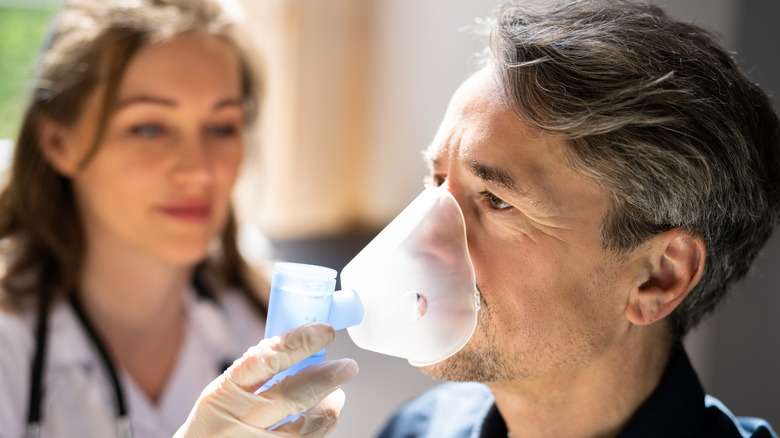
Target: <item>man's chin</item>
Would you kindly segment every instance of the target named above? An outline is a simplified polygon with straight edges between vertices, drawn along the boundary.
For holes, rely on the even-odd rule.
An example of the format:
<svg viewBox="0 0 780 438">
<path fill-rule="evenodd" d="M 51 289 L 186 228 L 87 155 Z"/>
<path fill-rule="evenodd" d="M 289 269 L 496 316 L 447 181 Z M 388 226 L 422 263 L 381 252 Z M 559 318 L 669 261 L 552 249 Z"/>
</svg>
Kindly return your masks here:
<svg viewBox="0 0 780 438">
<path fill-rule="evenodd" d="M 432 378 L 458 382 L 464 382 L 469 381 L 482 382 L 491 381 L 490 371 L 490 367 L 486 368 L 483 365 L 485 362 L 483 358 L 472 353 L 463 350 L 444 360 L 428 366 L 421 367 L 421 371 Z"/>
<path fill-rule="evenodd" d="M 421 367 L 421 371 L 425 374 L 435 379 L 459 382 L 468 381 L 472 380 L 467 378 L 465 373 L 456 371 L 454 367 L 449 366 L 443 362 L 440 362 L 435 364 L 424 367 Z"/>
</svg>

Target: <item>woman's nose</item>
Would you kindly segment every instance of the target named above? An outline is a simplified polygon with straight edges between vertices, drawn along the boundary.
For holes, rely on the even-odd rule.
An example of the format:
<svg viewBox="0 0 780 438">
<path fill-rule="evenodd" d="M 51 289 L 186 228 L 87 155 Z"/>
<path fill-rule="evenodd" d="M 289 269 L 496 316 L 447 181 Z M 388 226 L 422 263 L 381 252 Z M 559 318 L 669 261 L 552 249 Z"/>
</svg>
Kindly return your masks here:
<svg viewBox="0 0 780 438">
<path fill-rule="evenodd" d="M 212 168 L 208 151 L 208 144 L 200 135 L 189 135 L 180 139 L 179 143 L 176 147 L 174 173 L 173 171 L 175 183 L 191 185 L 199 185 L 208 184 L 212 178 Z"/>
</svg>

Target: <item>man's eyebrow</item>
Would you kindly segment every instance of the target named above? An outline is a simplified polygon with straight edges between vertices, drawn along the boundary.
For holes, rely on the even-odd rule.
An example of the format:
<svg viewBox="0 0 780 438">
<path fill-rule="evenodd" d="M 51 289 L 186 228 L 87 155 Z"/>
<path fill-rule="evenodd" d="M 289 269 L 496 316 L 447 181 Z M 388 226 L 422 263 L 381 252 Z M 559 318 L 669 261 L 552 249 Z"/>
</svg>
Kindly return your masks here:
<svg viewBox="0 0 780 438">
<path fill-rule="evenodd" d="M 522 186 L 504 169 L 498 166 L 483 164 L 473 161 L 468 164 L 473 174 L 484 181 L 495 184 L 514 193 L 518 198 L 522 198 L 524 201 L 546 213 L 552 213 L 548 202 L 543 203 L 526 187 Z"/>
<path fill-rule="evenodd" d="M 528 197 L 528 191 L 520 188 L 515 179 L 510 175 L 508 171 L 496 166 L 479 163 L 475 161 L 470 161 L 469 166 L 472 174 L 484 181 L 496 184 L 506 189 L 514 192 L 523 197 Z M 423 158 L 431 165 L 435 167 L 440 161 L 438 151 L 432 152 L 428 149 L 422 151 Z"/>
<path fill-rule="evenodd" d="M 472 174 L 484 181 L 493 183 L 504 188 L 518 193 L 527 196 L 526 191 L 518 189 L 518 184 L 507 171 L 499 167 L 490 165 L 483 164 L 473 161 L 469 163 Z"/>
</svg>

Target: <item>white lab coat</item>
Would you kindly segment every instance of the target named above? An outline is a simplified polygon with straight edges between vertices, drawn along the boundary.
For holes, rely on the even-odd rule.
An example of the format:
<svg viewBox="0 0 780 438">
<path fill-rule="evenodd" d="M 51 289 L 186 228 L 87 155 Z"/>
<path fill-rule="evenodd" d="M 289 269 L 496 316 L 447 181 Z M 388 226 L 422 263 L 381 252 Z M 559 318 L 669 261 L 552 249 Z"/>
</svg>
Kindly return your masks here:
<svg viewBox="0 0 780 438">
<path fill-rule="evenodd" d="M 185 420 L 202 390 L 221 373 L 220 366 L 241 356 L 245 350 L 263 338 L 264 322 L 258 318 L 246 299 L 238 293 L 225 293 L 218 306 L 209 300 L 199 299 L 192 292 L 187 301 L 187 328 L 182 348 L 158 404 L 153 404 L 126 373 L 118 370 L 124 388 L 134 438 L 170 438 Z M 56 307 L 50 317 L 48 348 L 45 367 L 41 438 L 116 438 L 116 400 L 110 379 L 93 346 L 69 305 L 63 303 Z M 25 435 L 28 406 L 31 360 L 34 349 L 35 315 L 11 315 L 0 311 L 0 438 L 21 438 Z"/>
</svg>

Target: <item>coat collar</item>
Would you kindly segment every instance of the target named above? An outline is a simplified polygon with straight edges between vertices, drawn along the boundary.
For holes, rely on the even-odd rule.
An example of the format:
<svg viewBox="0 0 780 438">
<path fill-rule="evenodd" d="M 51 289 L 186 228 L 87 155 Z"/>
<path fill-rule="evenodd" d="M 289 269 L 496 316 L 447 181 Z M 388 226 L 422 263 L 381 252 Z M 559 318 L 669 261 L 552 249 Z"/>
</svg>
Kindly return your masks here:
<svg viewBox="0 0 780 438">
<path fill-rule="evenodd" d="M 84 366 L 90 366 L 98 361 L 95 350 L 73 310 L 67 301 L 61 301 L 53 310 L 49 318 L 49 332 L 47 366 L 53 370 L 61 367 Z M 230 329 L 225 313 L 221 307 L 210 300 L 199 299 L 193 290 L 189 290 L 185 302 L 185 310 L 187 317 L 187 336 L 197 336 L 204 340 L 215 357 L 233 357 L 237 348 L 230 333 Z"/>
</svg>

